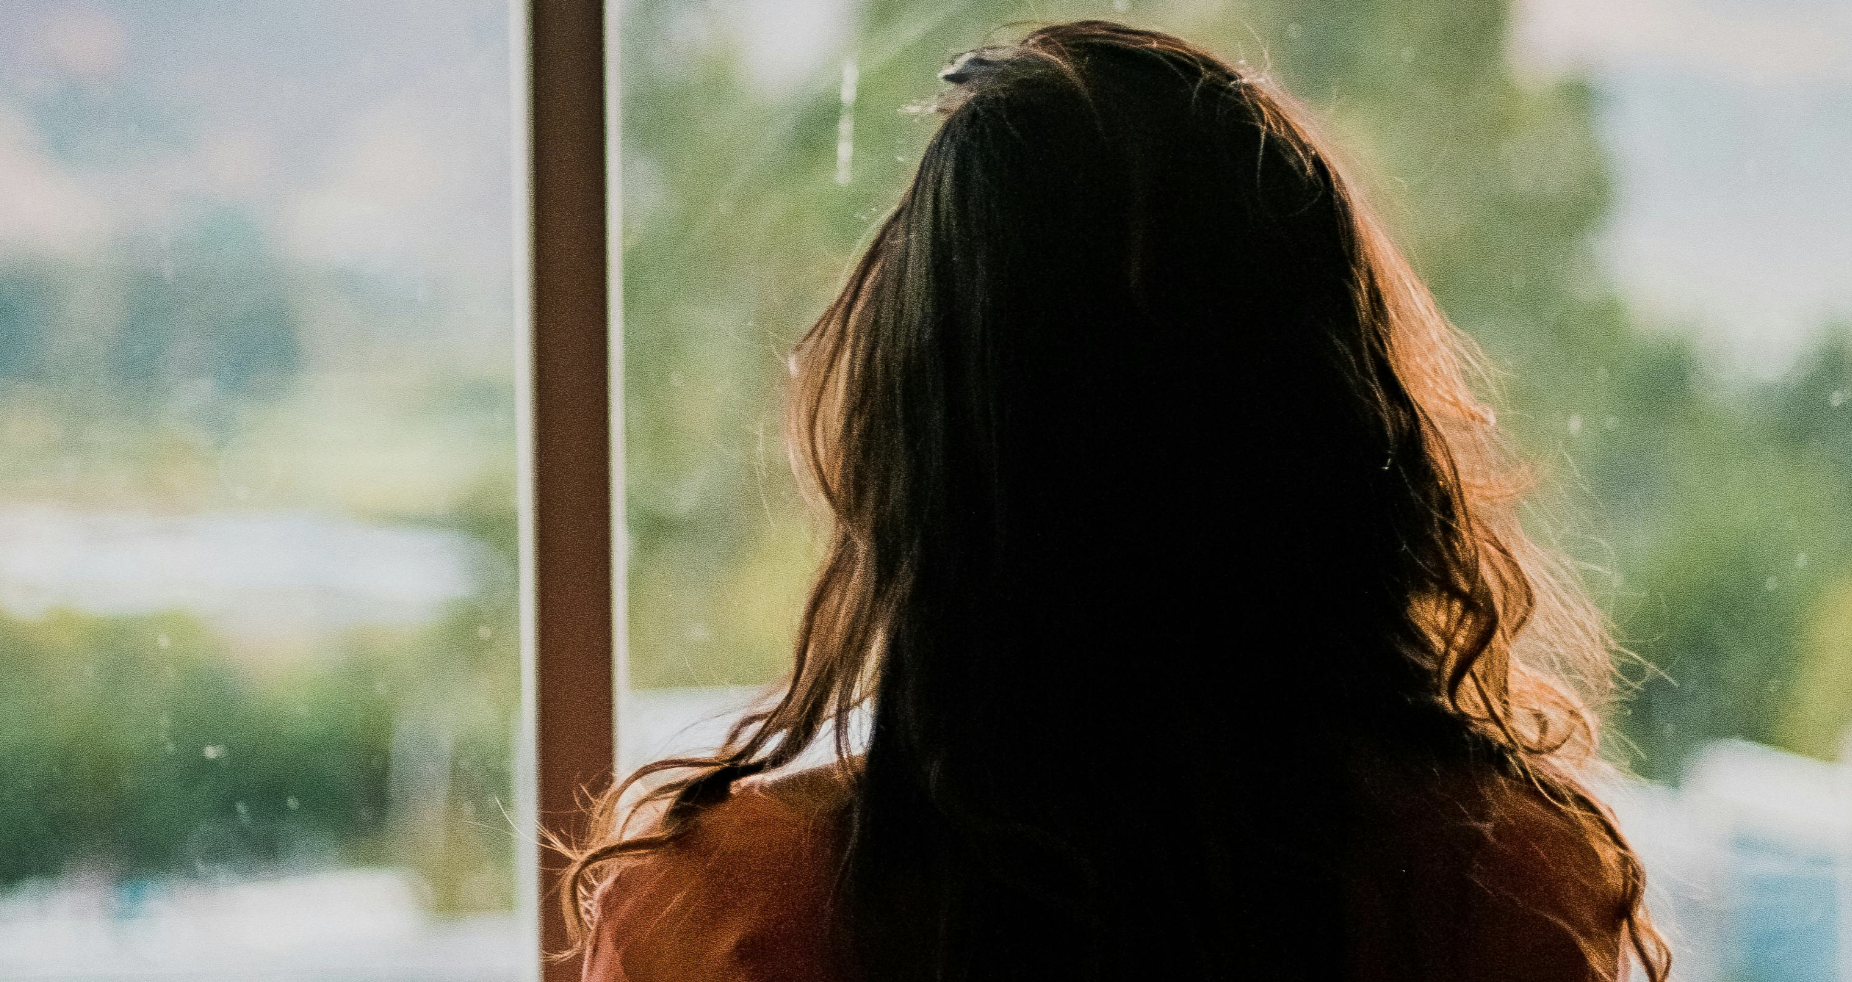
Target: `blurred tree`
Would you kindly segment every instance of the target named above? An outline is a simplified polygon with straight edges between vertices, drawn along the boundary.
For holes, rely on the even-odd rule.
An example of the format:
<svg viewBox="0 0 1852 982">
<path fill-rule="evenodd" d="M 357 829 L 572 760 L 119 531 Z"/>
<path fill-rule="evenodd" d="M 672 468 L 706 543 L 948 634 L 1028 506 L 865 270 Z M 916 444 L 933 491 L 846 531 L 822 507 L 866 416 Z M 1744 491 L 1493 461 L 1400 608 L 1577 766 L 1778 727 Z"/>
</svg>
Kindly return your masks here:
<svg viewBox="0 0 1852 982">
<path fill-rule="evenodd" d="M 184 616 L 98 618 L 60 611 L 35 622 L 0 617 L 0 718 L 0 788 L 0 888 L 28 878 L 92 869 L 123 879 L 177 874 L 218 878 L 331 862 L 409 864 L 423 874 L 439 910 L 501 910 L 513 902 L 512 739 L 519 695 L 513 609 L 503 590 L 491 589 L 423 629 L 352 632 L 335 650 L 282 670 L 242 665 L 202 623 Z"/>
<path fill-rule="evenodd" d="M 45 393 L 63 392 L 73 396 L 61 410 L 72 415 L 131 414 L 203 384 L 210 398 L 271 398 L 281 394 L 303 365 L 290 273 L 275 254 L 270 235 L 247 213 L 220 207 L 199 215 L 182 236 L 122 255 L 81 262 L 44 260 L 0 268 L 0 387 L 33 384 Z"/>
<path fill-rule="evenodd" d="M 234 396 L 275 395 L 289 379 L 301 361 L 296 324 L 283 267 L 271 254 L 269 237 L 247 214 L 220 208 L 201 217 L 184 238 L 167 245 L 150 265 L 136 265 L 127 277 L 126 317 L 109 351 L 114 378 L 134 392 L 160 396 L 194 381 L 207 381 L 216 392 Z"/>
<path fill-rule="evenodd" d="M 328 852 L 375 831 L 381 817 L 390 705 L 374 684 L 376 664 L 345 664 L 337 671 L 298 673 L 260 686 L 229 660 L 197 622 L 180 616 L 99 618 L 59 612 L 39 621 L 0 620 L 0 654 L 8 684 L 0 690 L 0 785 L 10 789 L 0 803 L 0 884 L 85 866 L 128 877 L 173 872 L 218 876 L 289 858 L 287 851 L 320 842 Z"/>
<path fill-rule="evenodd" d="M 9 380 L 32 377 L 39 371 L 45 338 L 49 332 L 48 315 L 51 310 L 54 278 L 42 270 L 15 267 L 0 271 L 0 379 Z"/>
</svg>

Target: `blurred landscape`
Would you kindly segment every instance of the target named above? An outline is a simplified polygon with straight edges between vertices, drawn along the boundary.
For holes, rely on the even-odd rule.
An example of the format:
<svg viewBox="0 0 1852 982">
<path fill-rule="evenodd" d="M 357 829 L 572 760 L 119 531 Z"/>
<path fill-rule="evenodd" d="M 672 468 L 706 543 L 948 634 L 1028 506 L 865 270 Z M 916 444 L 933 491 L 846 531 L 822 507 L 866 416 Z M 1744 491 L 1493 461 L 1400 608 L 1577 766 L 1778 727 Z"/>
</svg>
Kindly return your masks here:
<svg viewBox="0 0 1852 982">
<path fill-rule="evenodd" d="M 18 0 L 0 11 L 0 719 L 0 978 L 221 977 L 185 960 L 188 930 L 276 942 L 253 966 L 337 943 L 354 957 L 301 964 L 308 978 L 513 978 L 526 971 L 517 930 L 515 384 L 517 225 L 508 5 L 500 0 L 283 0 L 242 6 L 196 0 Z M 1578 559 L 1628 648 L 1629 699 L 1613 713 L 1611 757 L 1640 778 L 1618 793 L 1689 942 L 1686 979 L 1852 979 L 1852 905 L 1841 899 L 1852 786 L 1839 762 L 1852 716 L 1852 299 L 1852 9 L 1840 0 L 1642 0 L 1040 2 L 847 0 L 628 0 L 622 5 L 622 234 L 631 668 L 630 761 L 780 675 L 816 540 L 787 475 L 777 412 L 784 358 L 908 174 L 931 124 L 901 108 L 931 95 L 938 66 L 1007 22 L 1103 15 L 1177 31 L 1280 81 L 1311 105 L 1346 150 L 1451 316 L 1482 343 L 1500 378 L 1501 416 L 1539 468 L 1538 529 Z M 273 904 L 326 915 L 295 949 L 236 910 Z"/>
<path fill-rule="evenodd" d="M 514 774 L 519 686 L 514 495 L 514 209 L 509 10 L 506 2 L 77 3 L 25 0 L 0 10 L 0 719 L 0 978 L 263 977 L 295 964 L 309 977 L 454 978 L 517 977 L 528 966 L 517 904 Z"/>
</svg>

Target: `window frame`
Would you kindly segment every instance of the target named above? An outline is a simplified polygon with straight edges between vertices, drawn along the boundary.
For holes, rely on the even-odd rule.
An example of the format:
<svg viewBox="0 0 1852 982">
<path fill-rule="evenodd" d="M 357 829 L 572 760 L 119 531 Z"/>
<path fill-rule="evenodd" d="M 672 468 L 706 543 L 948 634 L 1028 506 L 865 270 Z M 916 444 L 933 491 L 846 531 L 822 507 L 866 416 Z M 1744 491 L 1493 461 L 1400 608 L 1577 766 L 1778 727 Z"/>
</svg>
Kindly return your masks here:
<svg viewBox="0 0 1852 982">
<path fill-rule="evenodd" d="M 551 982 L 580 979 L 579 959 L 549 960 L 568 943 L 557 899 L 564 856 L 541 845 L 546 832 L 571 841 L 584 833 L 584 794 L 607 787 L 615 775 L 617 689 L 624 684 L 624 659 L 623 496 L 611 490 L 622 469 L 622 381 L 618 266 L 610 260 L 610 228 L 617 224 L 617 206 L 607 193 L 607 176 L 616 172 L 617 96 L 606 83 L 618 17 L 599 0 L 529 0 L 511 5 L 516 115 L 515 187 L 518 198 L 517 254 L 526 258 L 516 311 L 527 322 L 516 332 L 521 534 L 521 607 L 524 747 L 533 764 L 516 778 L 536 824 L 522 828 L 522 899 L 535 913 L 535 977 Z"/>
</svg>

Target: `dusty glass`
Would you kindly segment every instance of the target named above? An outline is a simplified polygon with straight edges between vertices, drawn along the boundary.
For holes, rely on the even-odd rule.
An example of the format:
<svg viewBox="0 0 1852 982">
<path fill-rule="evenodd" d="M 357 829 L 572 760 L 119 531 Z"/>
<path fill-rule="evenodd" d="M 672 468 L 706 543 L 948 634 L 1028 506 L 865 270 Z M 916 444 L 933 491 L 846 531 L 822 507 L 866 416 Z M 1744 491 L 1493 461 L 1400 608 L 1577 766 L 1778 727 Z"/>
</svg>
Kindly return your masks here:
<svg viewBox="0 0 1852 982">
<path fill-rule="evenodd" d="M 513 328 L 516 257 L 509 5 L 503 0 L 284 0 L 264 4 L 105 1 L 9 4 L 0 13 L 0 719 L 0 977 L 240 979 L 244 978 L 497 980 L 527 977 L 533 961 L 517 906 L 514 752 L 518 715 Z"/>
</svg>

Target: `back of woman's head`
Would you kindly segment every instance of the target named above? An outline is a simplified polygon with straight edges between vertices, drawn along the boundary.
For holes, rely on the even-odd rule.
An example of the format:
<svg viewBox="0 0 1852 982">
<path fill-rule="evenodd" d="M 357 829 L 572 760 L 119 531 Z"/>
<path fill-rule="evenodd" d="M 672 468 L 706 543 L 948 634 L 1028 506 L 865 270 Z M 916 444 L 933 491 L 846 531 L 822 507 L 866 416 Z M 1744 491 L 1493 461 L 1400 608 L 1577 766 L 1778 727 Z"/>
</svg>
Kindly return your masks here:
<svg viewBox="0 0 1852 982">
<path fill-rule="evenodd" d="M 1614 837 L 1573 774 L 1595 744 L 1583 701 L 1605 682 L 1607 647 L 1598 616 L 1517 529 L 1488 413 L 1471 396 L 1457 338 L 1284 94 L 1181 40 L 1090 21 L 1039 29 L 1017 44 L 976 50 L 947 69 L 940 124 L 908 189 L 797 353 L 789 437 L 802 474 L 835 523 L 803 623 L 791 682 L 779 704 L 745 719 L 723 752 L 657 790 L 675 801 L 666 834 L 740 776 L 783 767 L 834 725 L 840 752 L 856 759 L 843 872 L 844 923 L 873 978 L 1339 977 L 1349 842 L 1370 808 L 1355 779 L 1365 755 L 1523 775 L 1561 800 L 1592 837 Z M 853 710 L 869 713 L 865 750 L 849 745 Z"/>
</svg>

